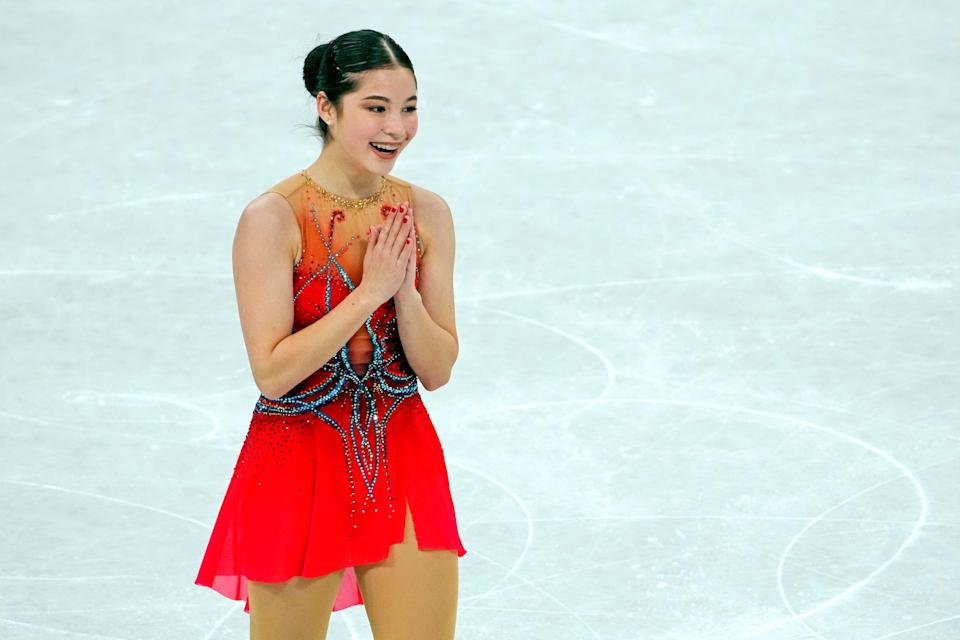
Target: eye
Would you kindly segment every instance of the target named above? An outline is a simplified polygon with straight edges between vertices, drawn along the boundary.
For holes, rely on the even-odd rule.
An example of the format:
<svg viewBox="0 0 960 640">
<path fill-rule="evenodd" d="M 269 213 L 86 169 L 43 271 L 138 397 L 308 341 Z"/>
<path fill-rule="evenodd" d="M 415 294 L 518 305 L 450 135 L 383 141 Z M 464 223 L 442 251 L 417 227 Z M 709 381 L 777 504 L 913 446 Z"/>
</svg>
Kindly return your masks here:
<svg viewBox="0 0 960 640">
<path fill-rule="evenodd" d="M 385 107 L 379 106 L 375 106 L 371 107 L 368 107 L 368 110 L 374 111 L 380 114 L 380 111 L 376 111 L 375 110 L 379 109 L 383 109 Z M 418 109 L 415 107 L 409 107 L 406 109 L 409 109 L 412 113 L 412 111 L 416 111 Z"/>
</svg>

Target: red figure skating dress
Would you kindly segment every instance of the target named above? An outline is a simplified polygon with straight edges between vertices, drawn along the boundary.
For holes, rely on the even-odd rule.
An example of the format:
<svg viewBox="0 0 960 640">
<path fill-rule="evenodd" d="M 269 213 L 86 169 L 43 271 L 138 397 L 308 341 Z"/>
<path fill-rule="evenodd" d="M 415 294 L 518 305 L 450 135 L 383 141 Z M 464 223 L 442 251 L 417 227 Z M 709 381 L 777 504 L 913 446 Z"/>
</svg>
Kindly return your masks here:
<svg viewBox="0 0 960 640">
<path fill-rule="evenodd" d="M 328 362 L 280 398 L 259 397 L 194 584 L 210 587 L 230 599 L 247 601 L 244 610 L 249 613 L 247 579 L 275 583 L 297 576 L 317 577 L 346 567 L 333 611 L 363 603 L 353 566 L 386 560 L 391 545 L 402 541 L 408 503 L 420 550 L 453 549 L 460 557 L 466 553 L 459 536 L 441 443 L 419 393 L 417 377 L 406 360 L 398 332 L 393 298 L 380 306 Z M 413 202 L 411 183 L 386 175 L 381 197 L 358 208 L 339 205 L 302 171 L 268 189 L 287 198 L 300 225 L 303 251 L 293 270 L 294 332 L 324 316 L 360 283 L 370 225 L 383 225 L 387 215 L 404 201 Z M 417 284 L 424 247 L 418 233 L 416 241 Z"/>
</svg>

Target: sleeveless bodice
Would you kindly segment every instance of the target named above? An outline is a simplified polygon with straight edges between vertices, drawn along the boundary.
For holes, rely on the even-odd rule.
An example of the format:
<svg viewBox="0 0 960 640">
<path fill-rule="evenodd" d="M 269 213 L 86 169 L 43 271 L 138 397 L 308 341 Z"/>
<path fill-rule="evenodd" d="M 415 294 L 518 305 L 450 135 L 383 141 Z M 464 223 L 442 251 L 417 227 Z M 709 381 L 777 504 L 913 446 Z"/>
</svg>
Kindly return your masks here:
<svg viewBox="0 0 960 640">
<path fill-rule="evenodd" d="M 294 333 L 321 318 L 344 299 L 362 281 L 363 261 L 369 239 L 366 232 L 371 227 L 385 224 L 387 215 L 405 201 L 414 204 L 411 184 L 393 176 L 385 176 L 386 184 L 380 199 L 361 208 L 342 207 L 332 200 L 302 171 L 279 182 L 266 191 L 281 194 L 290 204 L 300 229 L 302 251 L 293 271 Z M 338 378 L 361 384 L 369 381 L 378 389 L 411 378 L 415 379 L 403 353 L 396 325 L 396 311 L 392 297 L 379 307 L 336 354 L 316 372 L 300 383 L 286 395 L 293 395 L 326 382 L 334 382 Z M 424 246 L 417 232 L 415 288 L 419 283 L 419 268 Z"/>
<path fill-rule="evenodd" d="M 415 529 L 420 549 L 446 549 L 466 554 L 458 532 L 442 444 L 418 390 L 418 380 L 405 358 L 398 332 L 395 303 L 392 298 L 379 306 L 327 362 L 281 397 L 271 398 L 260 394 L 195 582 L 210 587 L 235 600 L 246 600 L 245 612 L 250 613 L 248 582 L 281 583 L 297 575 L 308 578 L 345 570 L 332 611 L 363 603 L 355 568 L 388 560 L 393 546 L 403 541 L 408 523 Z M 404 200 L 413 203 L 412 184 L 388 176 L 381 201 L 364 209 L 341 208 L 302 174 L 293 175 L 269 189 L 288 200 L 300 229 L 302 249 L 293 269 L 294 332 L 322 319 L 361 282 L 365 252 L 368 245 L 367 227 L 383 224 L 384 217 Z M 415 287 L 419 284 L 420 259 L 426 250 L 417 234 Z M 367 366 L 362 372 L 352 367 L 365 361 Z"/>
</svg>

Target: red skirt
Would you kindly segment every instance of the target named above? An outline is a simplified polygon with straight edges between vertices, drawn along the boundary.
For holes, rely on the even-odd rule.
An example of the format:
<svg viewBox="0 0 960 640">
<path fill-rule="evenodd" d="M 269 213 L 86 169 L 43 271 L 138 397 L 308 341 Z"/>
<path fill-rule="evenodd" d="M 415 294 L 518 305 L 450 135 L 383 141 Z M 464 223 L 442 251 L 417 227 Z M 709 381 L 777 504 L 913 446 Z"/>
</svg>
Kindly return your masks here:
<svg viewBox="0 0 960 640">
<path fill-rule="evenodd" d="M 459 535 L 442 446 L 418 391 L 399 400 L 382 393 L 376 396 L 377 414 L 384 417 L 382 424 L 352 427 L 351 403 L 345 396 L 323 406 L 322 416 L 312 412 L 290 415 L 254 413 L 200 565 L 195 584 L 211 588 L 230 599 L 246 601 L 244 611 L 249 613 L 248 580 L 276 583 L 297 576 L 312 578 L 346 568 L 333 611 L 363 603 L 353 567 L 387 559 L 391 545 L 402 542 L 407 503 L 413 519 L 418 546 L 421 550 L 452 549 L 461 558 L 466 552 Z"/>
</svg>

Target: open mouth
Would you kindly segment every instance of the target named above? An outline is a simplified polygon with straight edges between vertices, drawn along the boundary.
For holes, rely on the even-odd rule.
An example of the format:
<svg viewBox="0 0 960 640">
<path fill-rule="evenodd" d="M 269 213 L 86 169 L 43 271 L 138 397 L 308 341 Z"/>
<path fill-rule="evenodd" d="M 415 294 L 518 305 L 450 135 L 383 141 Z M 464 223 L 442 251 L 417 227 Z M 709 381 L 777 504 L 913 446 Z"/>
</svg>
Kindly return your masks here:
<svg viewBox="0 0 960 640">
<path fill-rule="evenodd" d="M 395 156 L 398 151 L 399 147 L 392 148 L 382 147 L 375 144 L 371 142 L 370 145 L 374 150 L 375 153 L 381 157 L 386 158 L 390 158 Z"/>
</svg>

